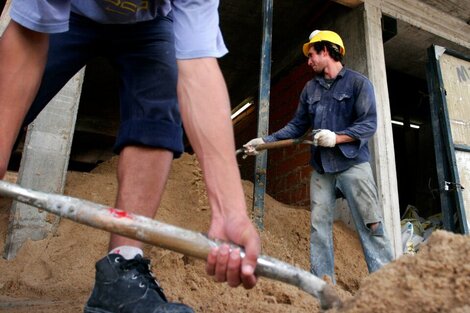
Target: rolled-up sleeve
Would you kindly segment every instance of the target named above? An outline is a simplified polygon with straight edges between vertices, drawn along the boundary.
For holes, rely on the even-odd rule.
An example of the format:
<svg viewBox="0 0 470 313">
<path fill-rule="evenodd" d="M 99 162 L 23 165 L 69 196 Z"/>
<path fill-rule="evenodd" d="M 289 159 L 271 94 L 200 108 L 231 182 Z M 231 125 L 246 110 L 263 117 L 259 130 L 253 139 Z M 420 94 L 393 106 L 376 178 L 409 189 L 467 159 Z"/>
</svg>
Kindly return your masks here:
<svg viewBox="0 0 470 313">
<path fill-rule="evenodd" d="M 13 0 L 10 9 L 10 15 L 13 21 L 27 28 L 38 32 L 49 33 L 58 33 L 67 31 L 69 22 L 70 10 L 70 1 L 64 0 Z"/>
<path fill-rule="evenodd" d="M 177 59 L 189 59 L 207 57 L 220 57 L 226 54 L 228 51 L 225 45 L 219 25 L 219 16 L 218 11 L 219 1 L 209 0 L 173 0 L 172 5 L 176 46 L 176 55 Z"/>
</svg>

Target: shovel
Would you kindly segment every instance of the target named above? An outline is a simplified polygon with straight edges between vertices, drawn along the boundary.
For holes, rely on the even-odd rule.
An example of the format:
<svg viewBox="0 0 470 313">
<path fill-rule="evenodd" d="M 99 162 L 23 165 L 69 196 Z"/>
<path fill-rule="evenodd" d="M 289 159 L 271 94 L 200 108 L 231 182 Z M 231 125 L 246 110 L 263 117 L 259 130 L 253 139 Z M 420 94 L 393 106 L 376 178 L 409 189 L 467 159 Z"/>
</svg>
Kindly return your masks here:
<svg viewBox="0 0 470 313">
<path fill-rule="evenodd" d="M 131 238 L 193 257 L 205 260 L 210 252 L 211 248 L 219 246 L 223 243 L 214 241 L 201 233 L 196 232 L 160 222 L 149 218 L 84 200 L 67 196 L 31 190 L 0 180 L 0 196 L 8 197 L 72 220 L 79 223 Z M 340 306 L 341 302 L 333 287 L 310 273 L 268 256 L 261 255 L 258 259 L 255 272 L 257 275 L 283 282 L 295 286 L 317 298 L 320 303 L 320 307 L 324 310 Z M 245 256 L 243 249 L 240 249 L 242 258 Z M 239 248 L 238 246 L 231 244 L 231 248 Z"/>
<path fill-rule="evenodd" d="M 298 138 L 281 140 L 273 142 L 269 142 L 260 144 L 255 147 L 256 151 L 260 151 L 277 148 L 283 148 L 294 145 L 304 144 L 313 145 L 313 141 L 306 138 L 313 136 L 320 131 L 320 129 L 316 129 L 311 131 L 307 132 L 302 136 Z M 242 158 L 246 158 L 248 156 L 246 147 L 241 148 L 236 150 L 236 155 L 242 154 Z"/>
</svg>

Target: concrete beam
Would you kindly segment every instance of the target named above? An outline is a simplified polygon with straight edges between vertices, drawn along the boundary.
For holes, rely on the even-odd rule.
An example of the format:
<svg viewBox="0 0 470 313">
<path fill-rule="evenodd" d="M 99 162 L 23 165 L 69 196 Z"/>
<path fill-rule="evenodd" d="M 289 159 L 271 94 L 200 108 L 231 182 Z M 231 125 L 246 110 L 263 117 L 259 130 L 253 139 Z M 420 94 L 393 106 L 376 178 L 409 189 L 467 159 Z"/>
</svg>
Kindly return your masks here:
<svg viewBox="0 0 470 313">
<path fill-rule="evenodd" d="M 332 1 L 342 5 L 352 8 L 355 8 L 362 4 L 365 1 L 361 0 L 334 0 Z"/>
<path fill-rule="evenodd" d="M 470 41 L 467 39 L 470 32 L 470 25 L 465 21 L 452 16 L 446 12 L 437 9 L 421 1 L 411 0 L 333 0 L 335 2 L 351 8 L 355 8 L 364 3 L 380 8 L 382 13 L 408 23 L 409 24 L 446 39 L 464 47 L 470 48 Z"/>
<path fill-rule="evenodd" d="M 379 8 L 382 13 L 403 21 L 409 24 L 462 46 L 470 49 L 470 42 L 469 38 L 470 30 L 470 25 L 464 21 L 454 17 L 447 13 L 416 0 L 388 0 L 384 1 L 376 0 L 367 0 L 366 3 Z"/>
</svg>

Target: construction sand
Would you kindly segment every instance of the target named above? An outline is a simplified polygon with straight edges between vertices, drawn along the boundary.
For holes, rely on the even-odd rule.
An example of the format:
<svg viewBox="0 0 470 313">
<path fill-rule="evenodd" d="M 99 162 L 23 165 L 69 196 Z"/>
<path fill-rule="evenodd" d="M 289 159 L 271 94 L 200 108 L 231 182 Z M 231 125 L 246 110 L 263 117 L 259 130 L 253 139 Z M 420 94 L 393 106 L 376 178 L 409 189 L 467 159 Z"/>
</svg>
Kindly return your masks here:
<svg viewBox="0 0 470 313">
<path fill-rule="evenodd" d="M 337 281 L 336 289 L 344 304 L 342 308 L 330 312 L 444 312 L 455 313 L 470 312 L 470 266 L 467 259 L 470 255 L 470 238 L 437 230 L 417 255 L 403 257 L 370 276 L 367 271 L 359 241 L 354 232 L 341 223 L 335 223 L 334 235 Z M 58 313 L 81 312 L 92 288 L 94 280 L 94 263 L 106 253 L 108 233 L 63 219 L 60 223 L 57 231 L 44 240 L 26 242 L 14 260 L 0 259 L 0 312 L 19 313 Z M 148 246 L 143 253 L 152 260 L 153 269 L 170 301 L 183 302 L 193 307 L 196 312 L 306 312 L 313 313 L 320 312 L 318 300 L 293 286 L 262 278 L 254 289 L 230 288 L 225 284 L 215 283 L 204 272 L 204 262 L 156 247 Z M 174 162 L 171 174 L 162 203 L 156 218 L 161 221 L 201 232 L 207 232 L 210 213 L 201 172 L 193 156 L 186 154 Z M 261 233 L 263 253 L 299 267 L 308 271 L 309 237 L 309 213 L 307 209 L 284 205 L 266 195 L 265 206 L 265 230 Z M 65 194 L 113 207 L 116 191 L 115 167 L 117 163 L 115 158 L 104 163 L 90 173 L 68 172 Z M 10 200 L 0 198 L 0 250 L 4 247 L 9 214 Z M 247 205 L 251 207 L 252 183 L 244 181 Z M 13 182 L 17 179 L 14 173 L 8 173 L 6 179 Z"/>
</svg>

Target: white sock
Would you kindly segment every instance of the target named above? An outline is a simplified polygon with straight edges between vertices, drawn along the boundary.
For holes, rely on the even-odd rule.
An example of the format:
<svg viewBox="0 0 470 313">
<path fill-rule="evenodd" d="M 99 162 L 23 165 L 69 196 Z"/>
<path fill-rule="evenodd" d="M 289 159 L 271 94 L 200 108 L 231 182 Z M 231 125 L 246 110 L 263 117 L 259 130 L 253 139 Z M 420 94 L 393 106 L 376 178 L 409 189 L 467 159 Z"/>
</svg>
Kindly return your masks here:
<svg viewBox="0 0 470 313">
<path fill-rule="evenodd" d="M 113 249 L 108 253 L 111 254 L 119 254 L 125 258 L 125 259 L 129 260 L 135 258 L 139 253 L 142 257 L 143 255 L 143 251 L 139 248 L 131 246 L 123 245 L 125 246 L 120 246 Z"/>
</svg>

